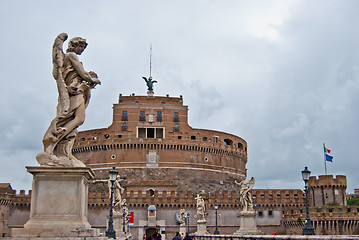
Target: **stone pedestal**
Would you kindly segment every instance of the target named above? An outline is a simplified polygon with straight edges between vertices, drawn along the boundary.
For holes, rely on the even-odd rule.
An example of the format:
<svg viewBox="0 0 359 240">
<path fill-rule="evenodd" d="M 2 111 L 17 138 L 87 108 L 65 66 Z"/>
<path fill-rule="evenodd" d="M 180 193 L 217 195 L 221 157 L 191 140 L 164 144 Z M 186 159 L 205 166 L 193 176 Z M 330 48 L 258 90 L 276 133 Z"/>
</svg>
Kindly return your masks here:
<svg viewBox="0 0 359 240">
<path fill-rule="evenodd" d="M 68 167 L 27 167 L 27 171 L 33 175 L 31 203 L 30 214 L 30 218 L 23 229 L 13 229 L 12 235 L 17 238 L 22 237 L 88 237 L 99 236 L 99 229 L 92 229 L 87 219 L 88 193 L 88 180 L 93 179 L 95 175 L 90 168 L 84 167 L 78 167 L 74 168 Z"/>
<path fill-rule="evenodd" d="M 240 215 L 240 229 L 233 234 L 236 235 L 257 235 L 264 234 L 257 229 L 256 218 L 256 213 L 254 212 L 240 212 L 239 217 Z"/>
<path fill-rule="evenodd" d="M 206 221 L 197 221 L 197 230 L 195 234 L 198 235 L 205 235 L 210 233 L 206 230 Z"/>
<path fill-rule="evenodd" d="M 114 212 L 113 215 L 113 222 L 114 230 L 116 231 L 116 235 L 123 234 L 124 234 L 123 227 L 123 217 L 121 213 L 118 213 Z M 125 229 L 127 233 L 127 227 L 125 224 Z"/>
<path fill-rule="evenodd" d="M 180 224 L 180 228 L 179 232 L 182 237 L 184 236 L 187 231 L 187 226 L 185 225 L 181 226 Z"/>
</svg>

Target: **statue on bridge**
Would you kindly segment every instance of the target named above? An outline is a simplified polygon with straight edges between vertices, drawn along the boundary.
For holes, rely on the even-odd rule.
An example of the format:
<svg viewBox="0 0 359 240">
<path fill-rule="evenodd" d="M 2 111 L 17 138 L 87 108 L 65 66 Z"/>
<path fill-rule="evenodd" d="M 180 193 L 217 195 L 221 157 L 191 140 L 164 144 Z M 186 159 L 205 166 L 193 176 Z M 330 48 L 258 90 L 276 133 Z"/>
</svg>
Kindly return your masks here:
<svg viewBox="0 0 359 240">
<path fill-rule="evenodd" d="M 78 57 L 84 51 L 87 46 L 86 39 L 79 37 L 72 38 L 68 44 L 68 48 L 64 54 L 62 47 L 64 42 L 69 36 L 65 33 L 61 33 L 56 38 L 53 45 L 52 59 L 53 65 L 53 76 L 56 81 L 59 96 L 58 98 L 57 113 L 46 132 L 43 138 L 44 152 L 38 154 L 36 158 L 41 166 L 64 167 L 85 167 L 85 164 L 75 158 L 72 154 L 72 149 L 77 133 L 77 128 L 82 125 L 85 119 L 85 110 L 89 103 L 91 91 L 96 85 L 101 84 L 100 80 L 95 72 L 86 72 Z"/>
<path fill-rule="evenodd" d="M 237 182 L 235 179 L 235 183 L 240 187 L 240 202 L 243 208 L 242 212 L 254 212 L 253 206 L 251 192 L 249 191 L 253 188 L 255 181 L 254 177 L 252 177 L 251 180 L 245 179 L 244 178 L 241 182 Z"/>
</svg>

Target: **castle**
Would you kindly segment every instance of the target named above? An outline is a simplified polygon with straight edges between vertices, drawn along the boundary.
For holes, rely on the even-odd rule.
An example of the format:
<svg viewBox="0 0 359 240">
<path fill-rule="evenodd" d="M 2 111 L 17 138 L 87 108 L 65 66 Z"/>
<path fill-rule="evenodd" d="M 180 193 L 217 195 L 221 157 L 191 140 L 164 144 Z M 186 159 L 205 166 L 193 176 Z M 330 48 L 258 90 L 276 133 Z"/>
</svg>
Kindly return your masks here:
<svg viewBox="0 0 359 240">
<path fill-rule="evenodd" d="M 128 227 L 134 239 L 142 239 L 144 235 L 151 235 L 155 230 L 162 234 L 163 239 L 169 239 L 180 229 L 176 216 L 181 208 L 190 213 L 188 227 L 191 232 L 196 232 L 196 203 L 195 196 L 199 193 L 205 199 L 207 212 L 207 230 L 213 234 L 215 226 L 215 215 L 214 204 L 218 202 L 218 223 L 220 234 L 231 234 L 239 228 L 238 214 L 240 210 L 237 181 L 246 178 L 247 144 L 245 140 L 235 135 L 218 131 L 192 128 L 188 123 L 188 107 L 183 104 L 183 97 L 158 96 L 148 93 L 147 97 L 133 94 L 126 96 L 119 95 L 119 102 L 113 105 L 113 122 L 108 128 L 96 129 L 79 132 L 73 150 L 73 155 L 83 162 L 95 172 L 96 179 L 90 183 L 88 198 L 88 219 L 92 227 L 106 229 L 109 210 L 108 171 L 115 166 L 122 180 L 121 184 L 125 189 L 123 196 L 127 201 L 131 219 Z M 309 184 L 310 214 L 316 234 L 358 234 L 359 207 L 346 206 L 346 176 L 329 176 L 310 177 Z M 298 189 L 253 189 L 252 194 L 257 217 L 258 229 L 267 234 L 301 234 L 305 219 L 305 197 L 303 191 Z M 13 228 L 21 228 L 29 217 L 31 191 L 27 195 L 23 190 L 18 194 L 12 189 L 10 184 L 0 184 L 0 199 L 1 233 L 9 236 Z"/>
</svg>

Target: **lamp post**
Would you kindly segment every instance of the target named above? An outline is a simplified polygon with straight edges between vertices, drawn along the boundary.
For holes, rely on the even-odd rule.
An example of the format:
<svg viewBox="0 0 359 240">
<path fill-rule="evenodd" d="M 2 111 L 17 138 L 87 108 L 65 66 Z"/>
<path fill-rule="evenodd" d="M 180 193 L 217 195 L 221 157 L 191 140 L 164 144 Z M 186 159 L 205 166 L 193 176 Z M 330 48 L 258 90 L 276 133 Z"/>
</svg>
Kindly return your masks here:
<svg viewBox="0 0 359 240">
<path fill-rule="evenodd" d="M 125 228 L 126 224 L 125 221 L 126 215 L 126 211 L 127 205 L 125 201 L 122 206 L 123 212 L 123 232 L 126 233 L 126 229 Z"/>
<path fill-rule="evenodd" d="M 309 171 L 307 165 L 304 170 L 300 173 L 302 173 L 302 178 L 305 183 L 305 188 L 306 206 L 306 223 L 303 229 L 302 234 L 303 235 L 315 235 L 314 229 L 312 226 L 309 213 L 308 194 L 308 183 L 310 175 L 311 172 Z"/>
<path fill-rule="evenodd" d="M 190 232 L 189 229 L 189 220 L 190 214 L 188 211 L 186 215 L 187 225 L 187 232 L 189 233 Z"/>
<path fill-rule="evenodd" d="M 215 229 L 214 234 L 217 235 L 219 234 L 218 227 L 218 208 L 219 206 L 217 202 L 215 202 L 214 206 L 216 213 L 216 214 Z"/>
<path fill-rule="evenodd" d="M 116 232 L 113 227 L 113 201 L 114 187 L 114 183 L 118 174 L 118 170 L 117 172 L 114 166 L 109 172 L 109 179 L 111 183 L 111 187 L 110 206 L 110 211 L 108 224 L 108 228 L 105 233 L 107 238 L 112 238 L 116 239 Z"/>
</svg>

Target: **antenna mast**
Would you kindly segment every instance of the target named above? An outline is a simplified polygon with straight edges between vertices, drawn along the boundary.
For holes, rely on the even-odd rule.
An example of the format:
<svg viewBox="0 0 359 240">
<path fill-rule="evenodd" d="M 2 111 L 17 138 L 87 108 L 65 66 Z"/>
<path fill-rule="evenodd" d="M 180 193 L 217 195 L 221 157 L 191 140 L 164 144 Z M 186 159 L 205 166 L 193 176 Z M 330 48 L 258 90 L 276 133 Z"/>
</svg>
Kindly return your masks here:
<svg viewBox="0 0 359 240">
<path fill-rule="evenodd" d="M 152 44 L 150 44 L 150 77 L 152 77 L 152 72 L 151 74 L 152 66 Z"/>
</svg>

